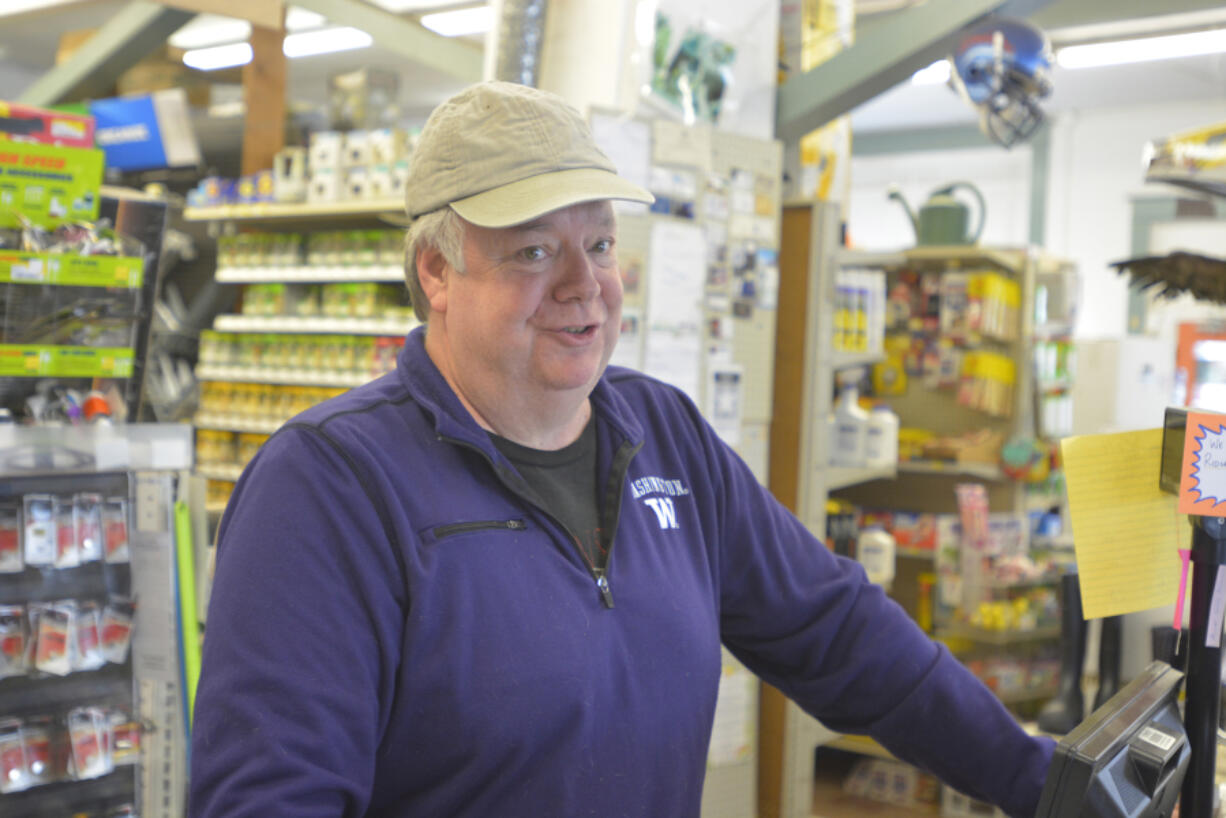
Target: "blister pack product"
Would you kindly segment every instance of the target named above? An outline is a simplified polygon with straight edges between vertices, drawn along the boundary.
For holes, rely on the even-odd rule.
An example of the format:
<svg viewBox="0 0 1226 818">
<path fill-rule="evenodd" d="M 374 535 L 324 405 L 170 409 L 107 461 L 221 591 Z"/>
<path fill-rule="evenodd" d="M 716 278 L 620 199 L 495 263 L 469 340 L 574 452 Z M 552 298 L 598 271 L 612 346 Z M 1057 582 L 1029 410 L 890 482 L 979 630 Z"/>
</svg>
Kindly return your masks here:
<svg viewBox="0 0 1226 818">
<path fill-rule="evenodd" d="M 30 785 L 36 786 L 53 782 L 57 779 L 53 756 L 53 739 L 55 731 L 50 717 L 38 716 L 25 719 L 22 727 Z"/>
<path fill-rule="evenodd" d="M 103 560 L 103 533 L 102 510 L 103 499 L 101 495 L 92 493 L 78 493 L 73 496 L 73 515 L 76 543 L 81 563 Z"/>
<path fill-rule="evenodd" d="M 0 573 L 20 573 L 24 567 L 24 559 L 21 547 L 21 512 L 19 504 L 7 501 L 0 504 Z"/>
<path fill-rule="evenodd" d="M 120 766 L 137 764 L 139 760 L 141 743 L 141 726 L 139 722 L 131 719 L 128 714 L 117 710 L 109 712 L 108 716 L 111 724 L 111 752 L 113 763 L 116 767 Z"/>
<path fill-rule="evenodd" d="M 26 654 L 26 646 L 27 638 L 25 608 L 19 605 L 0 606 L 0 679 L 13 676 L 25 675 L 27 671 Z"/>
<path fill-rule="evenodd" d="M 77 540 L 72 500 L 68 497 L 56 497 L 54 501 L 54 518 L 56 535 L 56 551 L 54 566 L 58 568 L 69 568 L 78 566 L 80 562 L 80 551 Z"/>
<path fill-rule="evenodd" d="M 34 674 L 36 669 L 39 630 L 42 615 L 51 607 L 50 603 L 40 602 L 29 602 L 26 607 L 27 634 L 26 643 L 25 663 L 28 674 Z"/>
<path fill-rule="evenodd" d="M 102 611 L 101 642 L 103 655 L 108 663 L 123 664 L 127 658 L 131 639 L 133 623 L 133 605 L 129 602 L 112 599 Z"/>
<path fill-rule="evenodd" d="M 60 676 L 68 675 L 72 670 L 71 643 L 74 615 L 72 609 L 61 603 L 57 603 L 44 609 L 39 617 L 35 667 L 42 672 Z"/>
<path fill-rule="evenodd" d="M 128 524 L 128 500 L 123 497 L 110 497 L 105 500 L 102 509 L 102 518 L 105 540 L 105 560 L 109 563 L 127 563 L 130 559 Z"/>
<path fill-rule="evenodd" d="M 109 738 L 110 724 L 102 710 L 93 707 L 71 709 L 66 717 L 70 746 L 71 775 L 78 779 L 94 778 L 110 773 L 113 769 L 113 763 L 109 750 Z"/>
<path fill-rule="evenodd" d="M 101 626 L 101 615 L 98 604 L 89 600 L 77 604 L 75 623 L 75 643 L 76 649 L 72 658 L 74 670 L 93 670 L 103 666 L 107 662 L 102 651 L 100 634 Z"/>
<path fill-rule="evenodd" d="M 24 554 L 26 564 L 30 565 L 49 566 L 55 564 L 56 550 L 56 532 L 54 512 L 55 497 L 45 494 L 31 494 L 23 496 Z"/>
<path fill-rule="evenodd" d="M 30 785 L 29 772 L 21 721 L 13 718 L 0 719 L 0 793 L 9 793 L 27 789 Z"/>
</svg>

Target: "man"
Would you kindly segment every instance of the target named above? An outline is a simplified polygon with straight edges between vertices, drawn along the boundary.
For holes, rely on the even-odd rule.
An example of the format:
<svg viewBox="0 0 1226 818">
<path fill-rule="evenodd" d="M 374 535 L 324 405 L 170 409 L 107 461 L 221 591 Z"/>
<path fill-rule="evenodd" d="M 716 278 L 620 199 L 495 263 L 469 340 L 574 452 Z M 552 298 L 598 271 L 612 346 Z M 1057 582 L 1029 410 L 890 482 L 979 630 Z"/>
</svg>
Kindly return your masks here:
<svg viewBox="0 0 1226 818">
<path fill-rule="evenodd" d="M 990 693 L 942 648 L 934 645 L 855 563 L 833 556 L 764 490 L 681 392 L 638 373 L 606 366 L 618 335 L 621 300 L 611 199 L 650 200 L 649 194 L 617 177 L 576 112 L 554 95 L 503 83 L 484 83 L 462 92 L 435 111 L 423 131 L 408 184 L 408 282 L 426 327 L 409 334 L 396 372 L 309 410 L 273 436 L 241 478 L 223 521 L 193 735 L 191 815 L 197 818 L 296 816 L 697 816 L 721 664 L 720 643 L 834 729 L 873 734 L 891 750 L 1019 817 L 1034 813 L 1053 743 L 1027 737 Z"/>
</svg>

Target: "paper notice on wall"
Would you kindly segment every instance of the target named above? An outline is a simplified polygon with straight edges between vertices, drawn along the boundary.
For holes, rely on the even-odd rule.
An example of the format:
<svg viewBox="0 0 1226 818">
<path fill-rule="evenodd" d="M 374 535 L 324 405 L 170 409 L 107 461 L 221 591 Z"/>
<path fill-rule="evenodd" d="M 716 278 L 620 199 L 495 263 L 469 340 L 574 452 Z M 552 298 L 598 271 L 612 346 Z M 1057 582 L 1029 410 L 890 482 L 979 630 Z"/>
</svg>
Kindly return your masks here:
<svg viewBox="0 0 1226 818">
<path fill-rule="evenodd" d="M 651 159 L 651 126 L 649 122 L 621 114 L 595 109 L 590 112 L 589 122 L 596 144 L 615 165 L 619 176 L 644 188 L 648 188 Z M 646 204 L 617 201 L 613 204 L 620 211 L 646 211 Z"/>
<path fill-rule="evenodd" d="M 706 390 L 706 415 L 715 430 L 724 442 L 731 446 L 739 445 L 743 411 L 742 404 L 743 369 L 739 365 L 728 363 L 716 364 L 709 362 Z"/>
<path fill-rule="evenodd" d="M 641 310 L 624 308 L 622 312 L 620 337 L 610 360 L 610 364 L 635 369 L 642 369 L 643 335 Z"/>
<path fill-rule="evenodd" d="M 738 664 L 725 660 L 721 676 L 708 756 L 708 767 L 726 766 L 749 760 L 753 746 L 753 712 L 756 706 L 754 695 L 755 676 Z"/>
<path fill-rule="evenodd" d="M 704 169 L 709 168 L 711 153 L 711 128 L 703 124 L 688 126 L 682 123 L 661 119 L 653 121 L 652 144 L 654 161 L 659 164 L 689 166 Z"/>
<path fill-rule="evenodd" d="M 704 230 L 692 224 L 661 221 L 653 226 L 648 260 L 646 336 L 644 340 L 643 371 L 683 390 L 695 401 L 700 399 L 704 284 L 706 275 L 706 244 Z"/>
</svg>

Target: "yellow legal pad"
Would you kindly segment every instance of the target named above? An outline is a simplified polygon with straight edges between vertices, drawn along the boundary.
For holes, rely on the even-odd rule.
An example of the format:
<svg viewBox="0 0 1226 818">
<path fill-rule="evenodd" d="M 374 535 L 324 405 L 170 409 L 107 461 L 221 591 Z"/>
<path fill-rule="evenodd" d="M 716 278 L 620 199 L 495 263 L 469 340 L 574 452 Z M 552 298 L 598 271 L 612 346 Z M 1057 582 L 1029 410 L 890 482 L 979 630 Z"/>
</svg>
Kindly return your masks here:
<svg viewBox="0 0 1226 818">
<path fill-rule="evenodd" d="M 1175 603 L 1181 566 L 1177 549 L 1190 547 L 1190 530 L 1183 516 L 1176 513 L 1177 497 L 1160 491 L 1158 486 L 1162 433 L 1160 429 L 1133 432 L 1072 437 L 1060 442 L 1085 618 L 1090 619 L 1159 607 Z"/>
</svg>

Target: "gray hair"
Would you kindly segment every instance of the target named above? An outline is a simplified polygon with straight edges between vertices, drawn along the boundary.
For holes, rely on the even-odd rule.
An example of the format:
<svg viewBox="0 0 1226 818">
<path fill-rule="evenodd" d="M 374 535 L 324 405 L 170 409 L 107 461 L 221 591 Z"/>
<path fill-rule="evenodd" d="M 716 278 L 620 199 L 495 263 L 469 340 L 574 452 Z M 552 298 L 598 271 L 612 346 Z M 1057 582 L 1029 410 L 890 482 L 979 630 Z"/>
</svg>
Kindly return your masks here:
<svg viewBox="0 0 1226 818">
<path fill-rule="evenodd" d="M 428 321 L 430 308 L 420 282 L 415 263 L 417 251 L 425 246 L 436 249 L 447 263 L 459 273 L 464 273 L 463 250 L 465 222 L 451 207 L 446 206 L 425 214 L 415 219 L 408 229 L 405 240 L 405 276 L 415 316 L 424 323 Z"/>
</svg>

